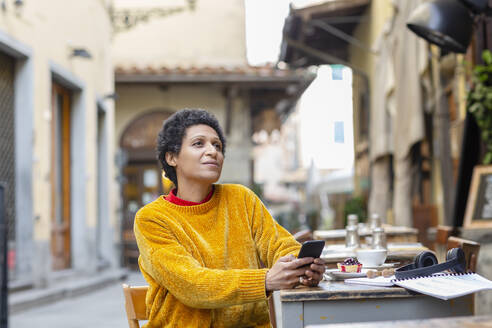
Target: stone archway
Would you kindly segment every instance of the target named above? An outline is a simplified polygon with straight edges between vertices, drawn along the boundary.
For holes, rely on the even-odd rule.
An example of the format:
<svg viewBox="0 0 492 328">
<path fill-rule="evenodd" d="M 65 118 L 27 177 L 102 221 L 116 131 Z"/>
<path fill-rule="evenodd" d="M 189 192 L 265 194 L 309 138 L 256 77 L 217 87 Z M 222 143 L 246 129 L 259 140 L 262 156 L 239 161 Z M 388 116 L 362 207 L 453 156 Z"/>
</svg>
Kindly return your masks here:
<svg viewBox="0 0 492 328">
<path fill-rule="evenodd" d="M 161 178 L 161 169 L 156 157 L 156 146 L 157 136 L 162 126 L 164 120 L 168 118 L 173 112 L 165 110 L 151 110 L 139 115 L 128 124 L 121 135 L 119 145 L 127 160 L 122 169 L 123 180 L 122 185 L 123 213 L 122 221 L 123 265 L 131 267 L 137 267 L 138 251 L 133 233 L 133 221 L 136 213 L 141 207 L 150 202 L 170 190 L 164 190 Z"/>
<path fill-rule="evenodd" d="M 150 161 L 155 160 L 155 151 L 157 135 L 162 126 L 164 120 L 168 118 L 173 113 L 165 110 L 153 110 L 144 113 L 138 116 L 131 121 L 124 130 L 120 138 L 120 147 L 126 151 L 129 157 L 129 161 Z"/>
</svg>

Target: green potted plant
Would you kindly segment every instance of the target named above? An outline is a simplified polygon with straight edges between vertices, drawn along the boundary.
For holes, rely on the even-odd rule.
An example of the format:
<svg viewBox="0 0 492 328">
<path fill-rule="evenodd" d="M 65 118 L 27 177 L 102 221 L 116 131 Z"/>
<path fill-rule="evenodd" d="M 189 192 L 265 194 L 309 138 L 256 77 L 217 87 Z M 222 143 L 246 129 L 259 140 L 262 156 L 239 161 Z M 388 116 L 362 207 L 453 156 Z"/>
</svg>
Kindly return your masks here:
<svg viewBox="0 0 492 328">
<path fill-rule="evenodd" d="M 359 222 L 366 222 L 366 213 L 365 211 L 366 205 L 363 198 L 362 197 L 354 196 L 347 200 L 344 207 L 344 228 L 347 224 L 347 218 L 349 214 L 355 214 L 358 216 Z"/>
<path fill-rule="evenodd" d="M 483 164 L 488 165 L 492 163 L 492 52 L 488 50 L 483 50 L 482 55 L 484 63 L 483 65 L 477 65 L 473 68 L 472 77 L 473 85 L 467 96 L 467 108 L 469 112 L 473 114 L 481 131 L 481 136 L 486 148 Z"/>
</svg>

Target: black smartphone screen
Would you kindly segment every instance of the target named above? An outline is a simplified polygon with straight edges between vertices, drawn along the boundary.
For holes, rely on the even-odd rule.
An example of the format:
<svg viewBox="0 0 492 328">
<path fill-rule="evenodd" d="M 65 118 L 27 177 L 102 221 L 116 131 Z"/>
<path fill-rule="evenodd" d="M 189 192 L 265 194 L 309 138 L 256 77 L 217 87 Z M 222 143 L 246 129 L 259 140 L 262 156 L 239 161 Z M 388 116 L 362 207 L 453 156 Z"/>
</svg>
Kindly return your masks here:
<svg viewBox="0 0 492 328">
<path fill-rule="evenodd" d="M 303 243 L 300 251 L 298 255 L 298 258 L 309 257 L 318 258 L 320 257 L 325 244 L 325 241 L 321 240 L 310 240 Z"/>
</svg>

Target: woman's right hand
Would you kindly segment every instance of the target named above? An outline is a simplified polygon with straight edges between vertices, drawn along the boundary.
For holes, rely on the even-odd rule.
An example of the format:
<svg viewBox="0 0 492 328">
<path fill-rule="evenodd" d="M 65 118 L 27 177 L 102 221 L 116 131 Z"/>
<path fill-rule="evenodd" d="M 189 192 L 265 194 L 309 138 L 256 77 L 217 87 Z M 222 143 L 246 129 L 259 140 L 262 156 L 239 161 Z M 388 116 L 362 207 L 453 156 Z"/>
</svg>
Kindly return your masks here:
<svg viewBox="0 0 492 328">
<path fill-rule="evenodd" d="M 279 259 L 266 274 L 266 278 L 265 285 L 267 292 L 283 289 L 289 289 L 299 285 L 300 281 L 299 277 L 304 276 L 306 271 L 305 265 L 307 265 L 313 262 L 315 258 L 309 257 L 297 259 L 294 255 L 290 254 Z"/>
</svg>

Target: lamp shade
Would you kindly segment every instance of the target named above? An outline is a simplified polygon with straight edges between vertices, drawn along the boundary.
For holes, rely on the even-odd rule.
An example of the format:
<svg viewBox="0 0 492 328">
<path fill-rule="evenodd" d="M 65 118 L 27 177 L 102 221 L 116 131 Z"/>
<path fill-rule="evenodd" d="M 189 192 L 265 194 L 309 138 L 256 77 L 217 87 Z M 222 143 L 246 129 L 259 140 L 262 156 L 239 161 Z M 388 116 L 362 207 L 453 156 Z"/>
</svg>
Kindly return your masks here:
<svg viewBox="0 0 492 328">
<path fill-rule="evenodd" d="M 488 8 L 488 0 L 461 0 L 461 2 L 472 10 L 472 12 L 480 14 L 486 12 Z"/>
<path fill-rule="evenodd" d="M 434 0 L 420 5 L 413 11 L 407 23 L 407 27 L 415 33 L 429 42 L 437 45 L 444 50 L 454 52 L 465 53 L 471 40 L 473 29 L 473 17 L 468 9 L 460 2 L 456 0 Z"/>
</svg>

